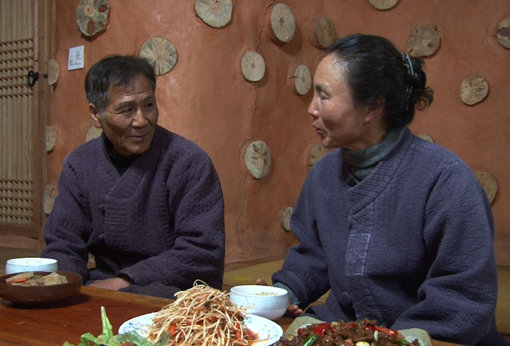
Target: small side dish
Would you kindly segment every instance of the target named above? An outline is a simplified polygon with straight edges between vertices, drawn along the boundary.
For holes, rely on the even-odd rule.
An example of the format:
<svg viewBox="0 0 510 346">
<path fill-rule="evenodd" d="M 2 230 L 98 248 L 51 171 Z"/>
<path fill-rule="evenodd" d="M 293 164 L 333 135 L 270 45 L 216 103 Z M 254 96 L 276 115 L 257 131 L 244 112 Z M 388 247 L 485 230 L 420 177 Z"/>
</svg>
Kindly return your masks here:
<svg viewBox="0 0 510 346">
<path fill-rule="evenodd" d="M 277 287 L 257 285 L 241 285 L 235 286 L 230 290 L 230 300 L 237 306 L 246 310 L 247 313 L 257 315 L 272 320 L 278 319 L 284 315 L 288 305 L 288 294 L 286 290 Z"/>
<path fill-rule="evenodd" d="M 0 277 L 0 295 L 3 300 L 18 304 L 46 304 L 51 303 L 65 299 L 75 295 L 79 292 L 82 284 L 81 276 L 75 273 L 58 271 L 56 272 L 34 271 L 15 274 L 11 274 Z"/>
<path fill-rule="evenodd" d="M 53 285 L 64 284 L 68 283 L 67 277 L 56 272 L 52 272 L 49 274 L 29 272 L 25 272 L 23 273 L 17 274 L 6 279 L 6 283 L 9 285 L 13 285 L 30 287 L 35 286 L 48 286 Z"/>
</svg>

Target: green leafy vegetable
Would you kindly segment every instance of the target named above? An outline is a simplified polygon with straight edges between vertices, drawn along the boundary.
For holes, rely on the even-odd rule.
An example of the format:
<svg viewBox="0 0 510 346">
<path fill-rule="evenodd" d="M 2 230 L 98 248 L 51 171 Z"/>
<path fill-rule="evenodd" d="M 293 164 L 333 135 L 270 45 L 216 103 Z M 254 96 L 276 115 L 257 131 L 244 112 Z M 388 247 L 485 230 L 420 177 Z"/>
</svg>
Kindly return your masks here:
<svg viewBox="0 0 510 346">
<path fill-rule="evenodd" d="M 102 306 L 101 309 L 102 329 L 102 333 L 96 337 L 90 333 L 86 333 L 81 336 L 80 343 L 76 346 L 90 346 L 94 345 L 99 346 L 121 346 L 125 343 L 130 343 L 136 346 L 165 346 L 169 338 L 169 334 L 166 332 L 161 340 L 154 344 L 149 341 L 137 333 L 133 331 L 125 334 L 117 335 L 114 334 L 112 326 L 106 314 L 106 309 Z M 66 341 L 63 346 L 74 346 L 74 345 Z"/>
<path fill-rule="evenodd" d="M 315 334 L 311 334 L 313 335 L 308 336 L 303 344 L 303 346 L 311 346 L 315 344 L 319 338 L 319 336 Z"/>
</svg>

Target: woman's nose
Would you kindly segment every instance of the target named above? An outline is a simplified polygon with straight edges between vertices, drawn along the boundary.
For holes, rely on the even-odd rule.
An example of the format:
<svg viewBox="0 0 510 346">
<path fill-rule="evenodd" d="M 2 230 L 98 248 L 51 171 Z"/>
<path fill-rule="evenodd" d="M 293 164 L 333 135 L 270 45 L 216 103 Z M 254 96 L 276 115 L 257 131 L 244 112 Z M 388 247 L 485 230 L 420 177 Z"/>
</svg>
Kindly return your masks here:
<svg viewBox="0 0 510 346">
<path fill-rule="evenodd" d="M 313 118 L 317 118 L 319 113 L 316 104 L 316 98 L 314 97 L 311 102 L 308 108 L 308 114 L 312 116 Z"/>
</svg>

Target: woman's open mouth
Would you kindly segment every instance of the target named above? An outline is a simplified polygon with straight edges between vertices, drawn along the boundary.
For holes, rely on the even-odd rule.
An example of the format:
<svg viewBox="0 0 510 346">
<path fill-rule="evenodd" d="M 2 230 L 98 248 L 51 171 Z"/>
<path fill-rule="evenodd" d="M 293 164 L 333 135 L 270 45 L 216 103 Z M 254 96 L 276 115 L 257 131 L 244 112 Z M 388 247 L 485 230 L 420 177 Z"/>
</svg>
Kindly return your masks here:
<svg viewBox="0 0 510 346">
<path fill-rule="evenodd" d="M 326 131 L 315 127 L 315 130 L 317 134 L 321 137 L 324 137 L 322 136 L 326 135 Z"/>
</svg>

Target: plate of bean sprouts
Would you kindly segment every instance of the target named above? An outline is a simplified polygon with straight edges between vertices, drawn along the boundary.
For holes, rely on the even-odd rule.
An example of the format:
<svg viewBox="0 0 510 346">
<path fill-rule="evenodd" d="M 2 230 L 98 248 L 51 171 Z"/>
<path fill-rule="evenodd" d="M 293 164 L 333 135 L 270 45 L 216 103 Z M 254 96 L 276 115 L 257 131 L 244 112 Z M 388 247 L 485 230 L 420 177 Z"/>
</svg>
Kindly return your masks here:
<svg viewBox="0 0 510 346">
<path fill-rule="evenodd" d="M 153 343 L 154 343 L 169 335 L 168 345 L 192 345 L 197 344 L 206 345 L 265 346 L 276 344 L 283 334 L 282 328 L 271 320 L 255 315 L 247 314 L 243 309 L 239 308 L 230 301 L 228 293 L 208 286 L 198 281 L 191 289 L 176 293 L 176 300 L 159 311 L 135 317 L 123 323 L 119 329 L 119 335 L 134 331 Z"/>
</svg>

